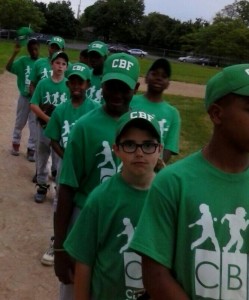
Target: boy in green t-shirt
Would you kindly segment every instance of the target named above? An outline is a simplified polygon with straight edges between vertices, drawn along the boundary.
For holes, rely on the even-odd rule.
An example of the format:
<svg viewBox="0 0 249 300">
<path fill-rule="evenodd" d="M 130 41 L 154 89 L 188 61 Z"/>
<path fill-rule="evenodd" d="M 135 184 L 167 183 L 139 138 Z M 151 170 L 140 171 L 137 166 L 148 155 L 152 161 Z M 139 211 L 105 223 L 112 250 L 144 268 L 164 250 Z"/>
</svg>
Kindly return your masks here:
<svg viewBox="0 0 249 300">
<path fill-rule="evenodd" d="M 122 161 L 122 170 L 93 190 L 79 216 L 64 245 L 65 249 L 76 261 L 74 283 L 74 299 L 84 299 L 107 300 L 111 299 L 120 300 L 126 299 L 128 294 L 130 299 L 134 299 L 137 291 L 143 289 L 141 264 L 141 258 L 135 253 L 128 250 L 129 244 L 136 228 L 145 199 L 152 181 L 155 175 L 154 170 L 162 150 L 160 129 L 158 121 L 151 115 L 141 111 L 133 111 L 125 114 L 118 120 L 115 143 L 112 148 L 115 154 Z"/>
<path fill-rule="evenodd" d="M 18 99 L 15 124 L 13 132 L 12 143 L 12 147 L 11 154 L 15 156 L 19 156 L 19 151 L 21 139 L 22 131 L 28 120 L 29 130 L 29 137 L 27 147 L 27 159 L 32 162 L 36 161 L 35 160 L 35 145 L 36 141 L 35 120 L 35 116 L 30 108 L 29 97 L 30 99 L 29 87 L 30 83 L 29 76 L 33 68 L 33 67 L 39 56 L 39 52 L 40 48 L 39 42 L 35 39 L 30 39 L 27 43 L 27 50 L 29 55 L 20 57 L 16 60 L 15 58 L 20 51 L 21 47 L 19 43 L 15 44 L 14 52 L 7 63 L 6 70 L 16 75 L 17 77 L 17 84 L 20 95 Z"/>
<path fill-rule="evenodd" d="M 130 102 L 133 95 L 139 86 L 138 79 L 140 70 L 138 61 L 135 57 L 122 53 L 110 55 L 105 62 L 102 82 L 103 94 L 105 101 L 103 105 L 80 118 L 76 123 L 71 132 L 63 158 L 62 167 L 59 182 L 60 182 L 57 209 L 55 215 L 55 238 L 54 245 L 56 249 L 62 248 L 68 232 L 70 222 L 75 214 L 82 208 L 89 193 L 98 185 L 118 172 L 120 165 L 120 161 L 114 154 L 111 149 L 113 143 L 115 138 L 115 134 L 118 118 L 128 111 Z M 55 272 L 60 281 L 67 285 L 71 282 L 70 272 L 73 267 L 69 255 L 64 252 L 55 252 Z"/>
<path fill-rule="evenodd" d="M 92 101 L 85 96 L 86 89 L 89 87 L 90 77 L 90 70 L 87 65 L 80 63 L 75 63 L 69 67 L 69 69 L 67 72 L 68 76 L 68 80 L 66 83 L 70 91 L 70 101 L 66 101 L 65 103 L 62 103 L 55 108 L 45 130 L 45 134 L 51 141 L 52 147 L 57 154 L 62 160 L 64 153 L 68 140 L 70 132 L 76 121 L 82 116 L 93 109 L 94 109 L 100 106 L 97 103 Z M 53 237 L 49 247 L 42 257 L 41 261 L 42 264 L 51 266 L 54 262 L 53 241 Z M 54 199 L 54 210 L 56 210 L 57 202 L 57 195 Z"/>
<path fill-rule="evenodd" d="M 34 197 L 35 202 L 41 203 L 45 200 L 48 187 L 48 177 L 47 164 L 49 156 L 51 152 L 50 145 L 51 147 L 51 141 L 44 134 L 44 129 L 50 118 L 53 108 L 61 103 L 65 102 L 71 97 L 66 82 L 67 80 L 64 76 L 68 63 L 68 55 L 64 52 L 60 51 L 53 54 L 51 62 L 53 73 L 51 77 L 42 79 L 38 84 L 31 99 L 31 109 L 36 115 L 39 121 L 37 124 L 37 154 L 36 158 L 37 162 L 36 166 L 37 170 L 37 183 L 38 187 L 37 192 Z M 57 158 L 57 165 L 58 163 L 58 156 Z"/>
<path fill-rule="evenodd" d="M 143 281 L 148 292 L 153 300 L 166 299 L 183 300 L 220 299 L 224 300 L 237 299 L 247 299 L 249 294 L 248 281 L 249 268 L 248 264 L 249 242 L 248 238 L 249 228 L 249 153 L 249 64 L 243 64 L 226 67 L 209 80 L 206 87 L 205 103 L 206 109 L 213 124 L 213 131 L 209 142 L 198 152 L 163 169 L 154 180 L 146 201 L 133 239 L 130 248 L 142 256 Z"/>
<path fill-rule="evenodd" d="M 102 89 L 101 80 L 102 82 L 104 63 L 107 57 L 108 53 L 108 48 L 106 44 L 100 41 L 94 41 L 88 45 L 88 55 L 89 65 L 92 69 L 91 74 L 91 83 L 89 88 L 86 93 L 87 97 L 94 101 L 98 103 L 103 104 Z"/>
<path fill-rule="evenodd" d="M 162 142 L 164 146 L 163 155 L 162 157 L 165 164 L 168 162 L 172 154 L 175 155 L 179 153 L 179 146 L 180 128 L 181 122 L 179 113 L 177 109 L 165 101 L 163 94 L 164 90 L 168 88 L 171 75 L 171 68 L 170 64 L 168 60 L 164 58 L 160 58 L 153 62 L 153 63 L 149 69 L 145 78 L 145 81 L 147 85 L 147 90 L 144 94 L 140 95 L 135 95 L 131 102 L 131 108 L 135 110 L 142 109 L 147 112 L 155 115 L 159 122 L 162 136 Z"/>
</svg>

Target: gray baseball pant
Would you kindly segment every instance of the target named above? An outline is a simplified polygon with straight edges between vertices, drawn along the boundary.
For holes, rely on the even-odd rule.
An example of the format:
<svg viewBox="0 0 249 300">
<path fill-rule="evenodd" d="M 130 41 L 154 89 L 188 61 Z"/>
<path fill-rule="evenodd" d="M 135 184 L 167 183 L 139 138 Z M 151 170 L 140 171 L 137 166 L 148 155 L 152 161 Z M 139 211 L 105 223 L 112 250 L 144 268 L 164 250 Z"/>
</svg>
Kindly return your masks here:
<svg viewBox="0 0 249 300">
<path fill-rule="evenodd" d="M 28 98 L 21 95 L 20 95 L 18 99 L 17 106 L 16 114 L 16 118 L 13 132 L 13 136 L 12 140 L 13 144 L 20 144 L 22 133 L 22 131 L 28 121 L 29 131 L 29 136 L 28 141 L 27 148 L 34 150 L 35 150 L 36 138 L 36 127 L 35 123 L 36 118 L 34 113 L 31 111 L 30 106 L 29 100 Z"/>
</svg>

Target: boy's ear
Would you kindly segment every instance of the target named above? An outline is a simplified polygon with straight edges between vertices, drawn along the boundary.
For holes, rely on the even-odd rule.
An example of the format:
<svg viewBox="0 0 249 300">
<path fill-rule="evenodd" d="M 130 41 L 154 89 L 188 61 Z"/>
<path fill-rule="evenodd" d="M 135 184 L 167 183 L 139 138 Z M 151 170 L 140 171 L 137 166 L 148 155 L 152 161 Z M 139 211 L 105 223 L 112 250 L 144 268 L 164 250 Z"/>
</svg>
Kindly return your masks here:
<svg viewBox="0 0 249 300">
<path fill-rule="evenodd" d="M 215 103 L 213 103 L 208 109 L 208 113 L 210 117 L 210 118 L 214 125 L 218 125 L 221 124 L 222 120 L 223 110 L 222 106 L 219 105 Z"/>
<path fill-rule="evenodd" d="M 118 145 L 114 144 L 113 143 L 112 150 L 117 157 L 119 157 L 119 149 Z"/>
</svg>

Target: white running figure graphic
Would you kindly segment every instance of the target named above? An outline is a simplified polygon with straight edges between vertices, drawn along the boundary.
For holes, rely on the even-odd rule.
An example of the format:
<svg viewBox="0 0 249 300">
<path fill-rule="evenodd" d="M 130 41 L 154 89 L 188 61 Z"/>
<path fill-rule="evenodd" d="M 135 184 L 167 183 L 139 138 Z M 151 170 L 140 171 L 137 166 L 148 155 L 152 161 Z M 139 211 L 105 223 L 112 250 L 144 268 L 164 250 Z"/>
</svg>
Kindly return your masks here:
<svg viewBox="0 0 249 300">
<path fill-rule="evenodd" d="M 246 210 L 242 207 L 238 207 L 235 212 L 235 214 L 227 214 L 222 218 L 221 223 L 223 224 L 226 219 L 229 223 L 230 235 L 231 236 L 230 240 L 226 246 L 222 248 L 224 252 L 228 252 L 232 247 L 232 246 L 236 244 L 236 252 L 239 253 L 243 245 L 244 240 L 243 239 L 240 232 L 242 229 L 244 232 L 249 224 L 249 220 L 245 220 L 246 212 Z"/>
<path fill-rule="evenodd" d="M 134 234 L 134 228 L 129 218 L 125 218 L 123 219 L 123 223 L 125 227 L 125 228 L 122 232 L 117 235 L 117 237 L 120 237 L 122 235 L 127 235 L 127 243 L 122 247 L 121 248 L 119 252 L 120 254 L 124 252 L 124 251 L 128 249 L 130 243 Z"/>
<path fill-rule="evenodd" d="M 209 238 L 210 238 L 214 246 L 216 251 L 219 251 L 219 246 L 218 241 L 216 237 L 213 225 L 213 219 L 209 209 L 209 206 L 205 204 L 200 204 L 199 209 L 202 214 L 201 218 L 194 223 L 189 225 L 189 229 L 195 226 L 196 225 L 202 226 L 203 229 L 201 237 L 197 240 L 191 244 L 191 250 L 200 245 L 204 242 Z M 218 219 L 214 218 L 214 222 Z"/>
<path fill-rule="evenodd" d="M 116 166 L 112 156 L 112 151 L 110 146 L 108 142 L 107 141 L 103 141 L 102 143 L 103 149 L 101 152 L 96 154 L 96 156 L 101 155 L 101 154 L 104 155 L 104 161 L 97 166 L 99 168 L 100 168 L 106 165 L 110 162 L 114 170 L 116 170 Z"/>
</svg>

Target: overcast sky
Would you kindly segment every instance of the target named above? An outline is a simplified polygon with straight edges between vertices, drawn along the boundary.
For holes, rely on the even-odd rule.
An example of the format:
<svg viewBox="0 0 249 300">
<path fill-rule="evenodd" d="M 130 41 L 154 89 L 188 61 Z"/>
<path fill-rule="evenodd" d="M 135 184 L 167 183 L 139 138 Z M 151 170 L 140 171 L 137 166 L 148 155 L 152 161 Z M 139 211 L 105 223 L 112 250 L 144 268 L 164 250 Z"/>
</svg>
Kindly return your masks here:
<svg viewBox="0 0 249 300">
<path fill-rule="evenodd" d="M 178 19 L 182 21 L 194 20 L 197 18 L 202 18 L 208 21 L 212 21 L 212 19 L 215 15 L 218 12 L 222 9 L 227 5 L 235 2 L 235 0 L 144 0 L 145 6 L 145 15 L 155 11 L 167 15 L 171 18 Z M 81 0 L 81 4 L 80 9 L 82 14 L 86 7 L 91 5 L 96 2 L 93 0 Z M 73 10 L 77 13 L 80 0 L 71 0 Z M 46 3 L 52 2 L 56 2 L 58 0 L 40 0 Z"/>
</svg>

